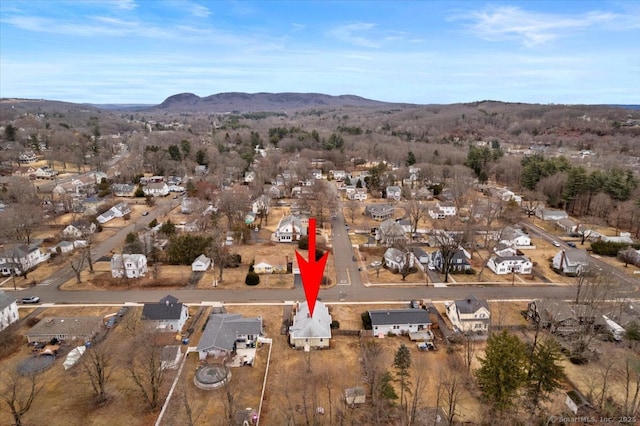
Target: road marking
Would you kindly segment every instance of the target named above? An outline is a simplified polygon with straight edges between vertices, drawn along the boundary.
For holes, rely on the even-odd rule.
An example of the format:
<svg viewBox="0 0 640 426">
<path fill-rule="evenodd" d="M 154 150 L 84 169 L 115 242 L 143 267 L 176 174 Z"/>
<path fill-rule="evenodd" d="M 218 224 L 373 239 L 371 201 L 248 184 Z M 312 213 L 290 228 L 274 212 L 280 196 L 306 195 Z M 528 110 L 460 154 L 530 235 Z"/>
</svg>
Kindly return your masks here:
<svg viewBox="0 0 640 426">
<path fill-rule="evenodd" d="M 47 286 L 51 284 L 51 280 L 49 279 L 47 279 L 43 281 L 39 284 L 37 285 L 43 286 Z"/>
</svg>

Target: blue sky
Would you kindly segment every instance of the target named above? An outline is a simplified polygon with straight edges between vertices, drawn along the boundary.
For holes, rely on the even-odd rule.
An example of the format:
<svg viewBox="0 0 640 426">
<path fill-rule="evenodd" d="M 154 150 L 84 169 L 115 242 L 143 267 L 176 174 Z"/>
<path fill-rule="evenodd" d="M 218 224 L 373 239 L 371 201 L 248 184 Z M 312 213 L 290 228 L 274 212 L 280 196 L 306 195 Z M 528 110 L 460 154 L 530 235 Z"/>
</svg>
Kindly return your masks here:
<svg viewBox="0 0 640 426">
<path fill-rule="evenodd" d="M 190 92 L 202 96 L 223 92 L 316 92 L 334 95 L 353 94 L 382 101 L 445 104 L 489 99 L 513 102 L 573 104 L 640 104 L 640 0 L 608 1 L 517 1 L 506 2 L 460 1 L 316 1 L 210 1 L 112 0 L 56 1 L 42 0 L 0 1 L 0 97 L 39 98 L 92 103 L 159 103 L 172 94 Z"/>
</svg>

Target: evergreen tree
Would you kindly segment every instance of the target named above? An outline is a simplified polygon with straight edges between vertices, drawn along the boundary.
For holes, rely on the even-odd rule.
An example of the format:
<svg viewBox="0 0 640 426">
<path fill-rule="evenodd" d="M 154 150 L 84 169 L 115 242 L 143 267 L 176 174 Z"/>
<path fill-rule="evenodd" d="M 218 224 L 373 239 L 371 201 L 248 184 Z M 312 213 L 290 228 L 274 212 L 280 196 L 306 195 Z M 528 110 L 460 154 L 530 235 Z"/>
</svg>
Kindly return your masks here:
<svg viewBox="0 0 640 426">
<path fill-rule="evenodd" d="M 380 378 L 380 379 L 377 391 L 378 395 L 386 400 L 391 401 L 398 399 L 398 396 L 393 386 L 392 387 L 393 378 L 391 374 L 387 370 Z"/>
<path fill-rule="evenodd" d="M 488 338 L 484 358 L 479 357 L 481 367 L 474 372 L 485 401 L 489 403 L 494 411 L 503 411 L 511 407 L 519 389 L 525 384 L 527 376 L 525 346 L 516 335 L 510 334 L 507 330 L 493 334 Z"/>
<path fill-rule="evenodd" d="M 400 403 L 402 408 L 406 409 L 406 394 L 410 394 L 410 370 L 412 361 L 411 358 L 411 353 L 404 343 L 402 343 L 395 354 L 393 366 L 396 370 L 396 380 L 399 384 L 400 388 Z"/>
<path fill-rule="evenodd" d="M 416 159 L 415 154 L 411 151 L 409 151 L 405 162 L 407 166 L 411 166 L 415 164 L 416 163 Z"/>
<path fill-rule="evenodd" d="M 564 368 L 558 364 L 561 357 L 559 344 L 554 339 L 548 339 L 537 344 L 532 350 L 528 367 L 526 388 L 532 408 L 532 415 L 539 406 L 541 401 L 546 400 L 550 394 L 561 386 L 561 381 L 564 376 Z"/>
</svg>

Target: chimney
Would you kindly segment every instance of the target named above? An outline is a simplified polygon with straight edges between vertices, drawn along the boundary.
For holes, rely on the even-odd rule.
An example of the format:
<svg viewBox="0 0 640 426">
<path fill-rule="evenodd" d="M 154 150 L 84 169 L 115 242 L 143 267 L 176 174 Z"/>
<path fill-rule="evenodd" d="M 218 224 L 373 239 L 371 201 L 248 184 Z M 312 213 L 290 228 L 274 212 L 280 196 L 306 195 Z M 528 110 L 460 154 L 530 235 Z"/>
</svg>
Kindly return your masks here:
<svg viewBox="0 0 640 426">
<path fill-rule="evenodd" d="M 169 300 L 165 300 L 165 305 L 168 306 L 169 306 L 170 303 Z"/>
</svg>

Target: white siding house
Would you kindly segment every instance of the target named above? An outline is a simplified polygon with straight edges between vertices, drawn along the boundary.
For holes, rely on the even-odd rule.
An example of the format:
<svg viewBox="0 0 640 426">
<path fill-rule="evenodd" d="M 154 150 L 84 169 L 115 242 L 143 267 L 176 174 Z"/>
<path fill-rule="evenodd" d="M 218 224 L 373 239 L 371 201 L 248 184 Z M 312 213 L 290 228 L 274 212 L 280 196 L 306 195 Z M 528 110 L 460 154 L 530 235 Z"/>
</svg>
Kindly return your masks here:
<svg viewBox="0 0 640 426">
<path fill-rule="evenodd" d="M 185 324 L 188 318 L 188 311 L 187 306 L 178 302 L 178 298 L 168 295 L 156 303 L 144 303 L 141 319 L 147 324 L 158 331 L 175 332 L 181 331 Z"/>
<path fill-rule="evenodd" d="M 529 258 L 525 256 L 492 256 L 487 263 L 487 267 L 496 274 L 501 275 L 513 273 L 522 274 L 531 274 L 532 272 L 533 264 Z"/>
<path fill-rule="evenodd" d="M 124 277 L 129 278 L 136 278 L 144 276 L 147 271 L 147 259 L 145 255 L 141 254 L 114 254 L 111 259 L 111 270 L 113 278 L 120 278 Z"/>
<path fill-rule="evenodd" d="M 377 336 L 391 334 L 399 335 L 430 330 L 431 324 L 429 313 L 423 309 L 399 309 L 397 310 L 372 310 L 368 311 L 374 335 Z"/>
<path fill-rule="evenodd" d="M 466 298 L 461 300 L 457 300 L 446 305 L 446 312 L 447 316 L 457 331 L 464 332 L 488 332 L 490 321 L 490 311 L 489 306 L 486 300 L 479 300 L 475 295 L 471 294 Z"/>
<path fill-rule="evenodd" d="M 299 217 L 292 215 L 281 217 L 281 219 L 273 236 L 273 240 L 280 242 L 291 242 L 298 241 L 301 236 L 307 235 L 307 228 L 303 225 L 302 221 Z"/>
<path fill-rule="evenodd" d="M 19 318 L 17 302 L 15 298 L 1 290 L 0 291 L 0 332 L 18 320 Z"/>
<path fill-rule="evenodd" d="M 314 309 L 313 316 L 310 316 L 307 301 L 301 302 L 293 319 L 293 324 L 289 329 L 289 341 L 291 345 L 297 349 L 313 349 L 328 348 L 331 337 L 331 325 L 332 319 L 326 306 L 320 301 L 316 301 Z"/>
</svg>

